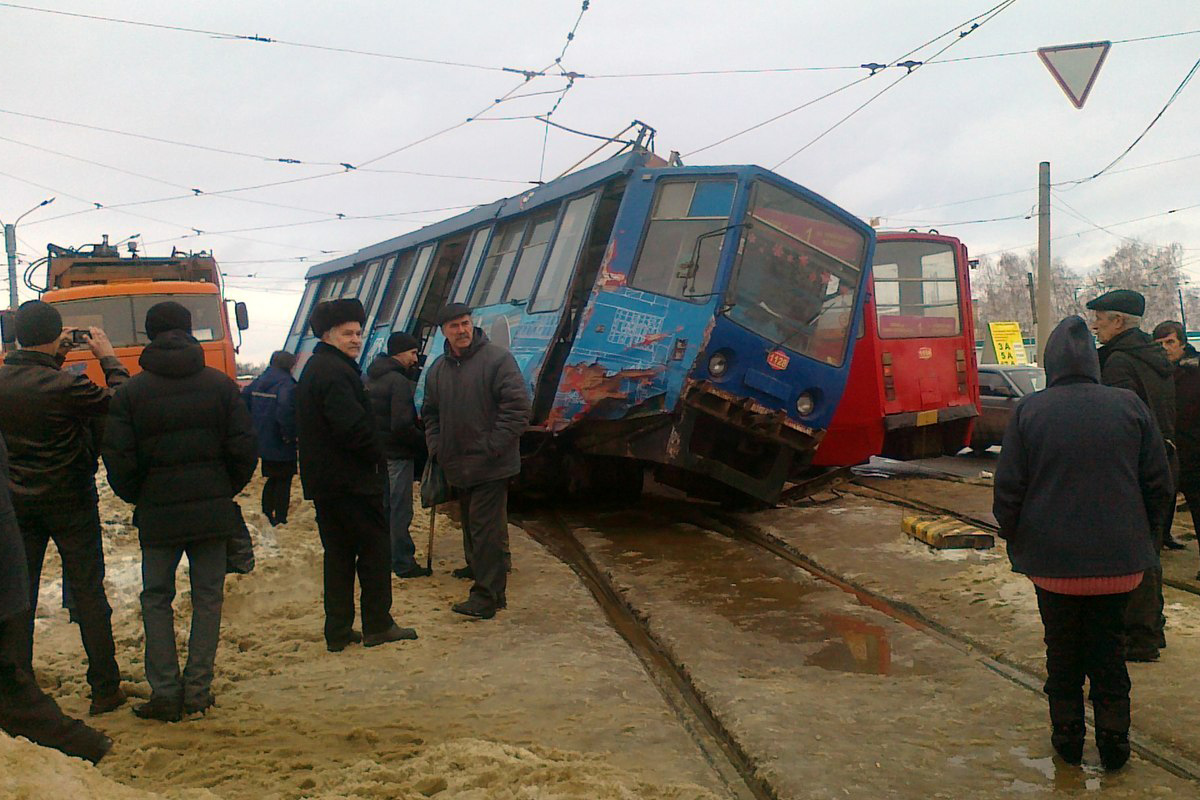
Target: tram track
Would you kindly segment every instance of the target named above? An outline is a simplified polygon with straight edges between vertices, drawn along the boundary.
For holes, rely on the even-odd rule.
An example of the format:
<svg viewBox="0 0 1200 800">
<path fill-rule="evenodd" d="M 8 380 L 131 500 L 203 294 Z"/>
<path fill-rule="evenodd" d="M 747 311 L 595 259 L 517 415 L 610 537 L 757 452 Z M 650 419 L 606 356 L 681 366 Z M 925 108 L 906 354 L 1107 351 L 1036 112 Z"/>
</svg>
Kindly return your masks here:
<svg viewBox="0 0 1200 800">
<path fill-rule="evenodd" d="M 830 490 L 836 494 L 846 494 L 879 501 L 921 512 L 951 517 L 993 533 L 998 533 L 1000 528 L 994 523 L 977 516 L 961 512 L 924 501 L 905 497 L 876 487 L 869 487 L 852 483 L 839 485 Z M 1177 590 L 1193 595 L 1200 596 L 1200 585 L 1193 582 L 1175 579 L 1164 574 L 1163 584 Z M 933 480 L 943 480 L 941 477 Z"/>
<path fill-rule="evenodd" d="M 740 800 L 779 800 L 779 795 L 769 783 L 758 775 L 754 760 L 722 722 L 695 684 L 687 667 L 676 659 L 650 629 L 644 616 L 622 598 L 620 593 L 562 519 L 551 510 L 514 518 L 532 538 L 572 569 L 592 595 L 611 626 L 626 642 L 677 717 L 732 795 Z"/>
<path fill-rule="evenodd" d="M 622 636 L 732 794 L 740 798 L 778 798 L 776 791 L 757 774 L 755 759 L 724 724 L 694 682 L 686 664 L 680 663 L 650 628 L 646 616 L 629 603 L 560 516 L 541 512 L 521 519 L 522 528 L 572 569 L 593 595 L 615 631 Z M 1040 697 L 1044 676 L 994 650 L 986 642 L 943 625 L 912 604 L 885 595 L 824 566 L 779 537 L 753 523 L 747 517 L 685 503 L 671 505 L 674 520 L 686 522 L 774 557 L 856 598 L 858 602 L 970 658 L 989 671 Z M 1200 783 L 1200 763 L 1147 735 L 1131 730 L 1130 745 L 1142 759 L 1178 777 Z M 861 494 L 856 487 L 842 492 L 931 513 L 942 513 L 994 530 L 987 522 L 926 503 L 871 490 Z"/>
</svg>

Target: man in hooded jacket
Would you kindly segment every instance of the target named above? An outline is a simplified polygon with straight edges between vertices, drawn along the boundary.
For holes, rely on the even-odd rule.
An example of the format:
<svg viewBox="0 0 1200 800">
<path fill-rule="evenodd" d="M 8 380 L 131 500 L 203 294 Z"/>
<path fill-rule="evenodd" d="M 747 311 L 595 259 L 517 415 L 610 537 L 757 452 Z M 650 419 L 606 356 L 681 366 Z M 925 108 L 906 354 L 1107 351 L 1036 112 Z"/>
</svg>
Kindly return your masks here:
<svg viewBox="0 0 1200 800">
<path fill-rule="evenodd" d="M 142 550 L 143 589 L 141 599 L 145 637 L 145 670 L 152 692 L 150 700 L 134 708 L 134 713 L 147 720 L 178 721 L 184 714 L 203 713 L 214 703 L 211 687 L 220 628 L 228 540 L 239 533 L 243 523 L 233 497 L 250 481 L 258 461 L 250 415 L 233 380 L 205 363 L 205 352 L 191 333 L 191 314 L 183 305 L 169 301 L 154 305 L 146 313 L 145 330 L 150 341 L 138 359 L 143 371 L 121 386 L 113 398 L 102 451 L 110 484 L 118 496 L 135 506 L 134 518 Z M 192 610 L 187 662 L 181 677 L 176 648 L 173 605 L 176 570 L 185 552 L 188 559 Z"/>
<path fill-rule="evenodd" d="M 425 449 L 424 433 L 419 423 L 414 401 L 416 385 L 413 377 L 418 360 L 418 340 L 406 332 L 394 332 L 387 339 L 385 352 L 377 356 L 367 369 L 366 386 L 387 465 L 388 481 L 385 496 L 389 513 L 392 572 L 402 579 L 430 576 L 433 570 L 416 564 L 415 547 L 409 530 L 413 516 L 413 488 L 415 463 L 424 457 Z"/>
<path fill-rule="evenodd" d="M 1132 390 L 1148 406 L 1164 440 L 1174 481 L 1178 479 L 1178 461 L 1175 455 L 1175 399 L 1172 367 L 1161 346 L 1139 327 L 1145 310 L 1145 299 L 1140 293 L 1129 290 L 1112 290 L 1088 302 L 1086 307 L 1094 312 L 1092 328 L 1101 344 L 1098 353 L 1103 385 Z M 1159 656 L 1159 649 L 1166 646 L 1161 562 L 1157 560 L 1130 598 L 1126 613 L 1127 659 L 1135 661 L 1156 661 Z M 1163 517 L 1155 531 L 1155 553 L 1162 548 L 1169 518 Z"/>
<path fill-rule="evenodd" d="M 390 543 L 384 511 L 386 468 L 366 392 L 358 368 L 365 311 L 357 298 L 319 302 L 310 316 L 310 326 L 319 341 L 301 374 L 296 393 L 301 481 L 305 496 L 313 500 L 323 552 L 324 632 L 328 651 L 339 652 L 359 641 L 368 646 L 418 638 L 415 630 L 398 626 L 391 616 L 392 598 Z M 360 585 L 362 632 L 353 630 L 355 575 Z"/>
<path fill-rule="evenodd" d="M 1125 607 L 1131 592 L 1158 559 L 1153 537 L 1175 496 L 1161 434 L 1146 406 L 1129 393 L 1099 385 L 1101 376 L 1096 350 L 1083 319 L 1073 316 L 1061 321 L 1047 341 L 1044 361 L 1049 388 L 1024 398 L 1015 408 L 1005 433 L 994 483 L 994 512 L 1014 570 L 1032 577 L 1045 630 L 1048 676 L 1046 685 L 1055 749 L 1070 763 L 1079 764 L 1084 740 L 1084 677 L 1090 678 L 1098 748 L 1105 767 L 1120 768 L 1129 757 L 1130 680 L 1121 649 Z M 1104 502 L 1096 502 L 1097 492 L 1103 492 Z"/>
<path fill-rule="evenodd" d="M 532 404 L 521 372 L 511 352 L 489 341 L 482 329 L 474 326 L 469 306 L 452 302 L 439 313 L 438 322 L 446 339 L 442 356 L 429 367 L 422 410 L 429 456 L 440 464 L 450 485 L 458 491 L 468 571 L 474 581 L 468 600 L 452 607 L 456 613 L 487 619 L 506 606 L 507 573 L 510 567 L 507 524 L 507 493 L 509 480 L 520 473 L 520 438 L 528 424 Z"/>
</svg>

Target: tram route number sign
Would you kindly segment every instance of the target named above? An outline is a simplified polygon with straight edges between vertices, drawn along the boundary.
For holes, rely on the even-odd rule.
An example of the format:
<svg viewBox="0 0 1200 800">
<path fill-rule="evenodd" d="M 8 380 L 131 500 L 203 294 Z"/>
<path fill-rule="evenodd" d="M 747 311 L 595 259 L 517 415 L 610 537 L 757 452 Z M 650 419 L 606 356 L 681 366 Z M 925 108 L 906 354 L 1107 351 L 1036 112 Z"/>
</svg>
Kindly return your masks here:
<svg viewBox="0 0 1200 800">
<path fill-rule="evenodd" d="M 1011 322 L 988 322 L 988 333 L 987 352 L 984 359 L 985 363 L 994 363 L 1004 365 L 1027 365 L 1029 361 L 1019 323 L 1011 320 Z"/>
</svg>

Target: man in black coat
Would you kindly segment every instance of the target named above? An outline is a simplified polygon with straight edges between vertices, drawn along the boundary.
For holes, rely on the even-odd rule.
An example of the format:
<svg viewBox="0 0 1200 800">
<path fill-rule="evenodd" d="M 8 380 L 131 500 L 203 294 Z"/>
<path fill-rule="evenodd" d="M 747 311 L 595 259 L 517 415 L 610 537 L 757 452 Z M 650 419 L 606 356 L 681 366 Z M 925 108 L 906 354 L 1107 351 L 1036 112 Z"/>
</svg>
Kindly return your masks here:
<svg viewBox="0 0 1200 800">
<path fill-rule="evenodd" d="M 149 701 L 133 708 L 138 717 L 177 722 L 183 714 L 204 713 L 214 703 L 211 688 L 214 661 L 219 639 L 228 540 L 239 532 L 243 521 L 233 498 L 249 482 L 258 461 L 250 415 L 233 380 L 205 364 L 204 350 L 191 334 L 191 315 L 183 305 L 169 301 L 154 305 L 146 313 L 145 330 L 150 341 L 138 359 L 143 371 L 122 385 L 114 395 L 102 450 L 110 484 L 118 496 L 132 504 L 142 550 L 143 589 L 141 599 L 145 637 L 145 671 L 153 693 Z M 185 552 L 188 558 L 192 611 L 187 663 L 181 676 L 177 657 L 173 607 L 176 569 Z"/>
<path fill-rule="evenodd" d="M 324 632 L 328 650 L 338 652 L 354 641 L 368 646 L 417 637 L 414 629 L 397 626 L 390 613 L 392 602 L 390 542 L 384 512 L 386 469 L 370 408 L 356 359 L 362 350 L 363 307 L 356 298 L 319 302 L 312 312 L 309 323 L 319 340 L 300 377 L 296 393 L 300 472 L 305 497 L 314 501 L 319 532 L 324 551 Z M 353 630 L 355 573 L 360 583 L 362 633 Z"/>
<path fill-rule="evenodd" d="M 1014 570 L 1032 577 L 1045 630 L 1048 678 L 1046 684 L 1055 747 L 1068 762 L 1079 764 L 1084 740 L 1084 677 L 1090 678 L 1098 746 L 1106 768 L 1121 767 L 1129 756 L 1130 680 L 1122 655 L 1123 612 L 1131 591 L 1158 557 L 1152 537 L 1175 497 L 1161 435 L 1147 407 L 1130 393 L 1099 385 L 1100 373 L 1095 347 L 1082 318 L 1071 316 L 1059 323 L 1046 344 L 1045 361 L 1048 388 L 1022 399 L 1014 411 L 1006 430 L 994 483 L 994 512 Z"/>
<path fill-rule="evenodd" d="M 389 513 L 392 572 L 400 578 L 428 577 L 433 571 L 415 562 L 415 547 L 409 530 L 413 516 L 413 487 L 415 462 L 424 457 L 425 443 L 423 431 L 420 427 L 414 402 L 415 383 L 410 376 L 418 361 L 418 340 L 405 332 L 394 332 L 388 339 L 385 353 L 378 356 L 368 367 L 366 387 L 387 463 L 387 489 L 385 496 Z"/>
<path fill-rule="evenodd" d="M 61 370 L 64 356 L 72 348 L 70 330 L 64 330 L 58 309 L 42 301 L 27 301 L 16 312 L 15 327 L 21 349 L 9 354 L 0 370 L 0 428 L 11 458 L 9 484 L 24 544 L 29 581 L 30 626 L 37 607 L 41 572 L 47 545 L 52 538 L 61 556 L 64 582 L 72 588 L 81 638 L 88 657 L 87 679 L 91 689 L 90 715 L 112 711 L 124 703 L 111 625 L 111 609 L 104 590 L 104 564 L 95 477 L 97 462 L 96 424 L 108 410 L 113 390 L 130 376 L 115 354 L 111 344 L 99 327 L 87 331 L 88 346 L 98 358 L 109 389 L 98 386 L 82 374 Z M 32 665 L 32 627 L 27 661 Z"/>
<path fill-rule="evenodd" d="M 484 332 L 473 324 L 469 307 L 455 302 L 443 308 L 437 320 L 445 337 L 444 354 L 429 367 L 422 411 L 429 456 L 440 464 L 450 485 L 458 491 L 468 571 L 474 581 L 468 601 L 453 605 L 454 612 L 487 620 L 506 605 L 507 572 L 510 568 L 507 522 L 507 493 L 509 480 L 519 474 L 521 464 L 519 442 L 529 422 L 531 403 L 524 379 L 511 352 L 489 341 Z"/>
<path fill-rule="evenodd" d="M 1179 462 L 1178 489 L 1184 494 L 1192 517 L 1194 528 L 1200 533 L 1200 353 L 1187 341 L 1183 325 L 1174 321 L 1165 321 L 1154 328 L 1153 337 L 1163 348 L 1174 369 L 1176 408 L 1175 440 Z M 1184 546 L 1181 542 L 1174 548 L 1165 537 L 1164 546 L 1182 550 Z"/>
<path fill-rule="evenodd" d="M 1086 307 L 1094 311 L 1092 328 L 1102 345 L 1098 350 L 1102 384 L 1132 390 L 1148 406 L 1164 440 L 1174 479 L 1178 479 L 1178 461 L 1174 453 L 1175 400 L 1172 368 L 1162 348 L 1139 327 L 1145 310 L 1145 300 L 1141 294 L 1130 290 L 1112 290 L 1088 302 Z M 1132 595 L 1126 611 L 1127 659 L 1137 661 L 1155 661 L 1159 656 L 1159 649 L 1166 646 L 1162 591 L 1162 571 L 1160 561 L 1147 571 L 1145 578 Z M 1162 547 L 1169 518 L 1163 518 L 1154 533 L 1156 551 Z"/>
<path fill-rule="evenodd" d="M 55 701 L 44 693 L 37 684 L 32 670 L 25 660 L 30 630 L 29 580 L 23 544 L 18 528 L 8 485 L 9 475 L 7 448 L 0 437 L 0 729 L 12 736 L 23 736 L 40 745 L 55 748 L 68 755 L 84 758 L 96 764 L 112 747 L 112 740 L 102 733 L 62 713 Z"/>
</svg>

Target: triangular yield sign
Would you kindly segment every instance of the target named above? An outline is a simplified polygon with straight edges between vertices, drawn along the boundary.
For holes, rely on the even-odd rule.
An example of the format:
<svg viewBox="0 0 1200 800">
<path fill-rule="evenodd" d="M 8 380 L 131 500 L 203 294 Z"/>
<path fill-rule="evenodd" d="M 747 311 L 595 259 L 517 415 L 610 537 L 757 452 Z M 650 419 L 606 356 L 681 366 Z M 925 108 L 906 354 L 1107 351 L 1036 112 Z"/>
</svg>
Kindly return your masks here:
<svg viewBox="0 0 1200 800">
<path fill-rule="evenodd" d="M 1100 41 L 1077 44 L 1038 48 L 1038 55 L 1076 108 L 1082 108 L 1088 97 L 1101 67 L 1111 46 L 1110 41 Z"/>
</svg>

